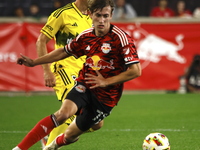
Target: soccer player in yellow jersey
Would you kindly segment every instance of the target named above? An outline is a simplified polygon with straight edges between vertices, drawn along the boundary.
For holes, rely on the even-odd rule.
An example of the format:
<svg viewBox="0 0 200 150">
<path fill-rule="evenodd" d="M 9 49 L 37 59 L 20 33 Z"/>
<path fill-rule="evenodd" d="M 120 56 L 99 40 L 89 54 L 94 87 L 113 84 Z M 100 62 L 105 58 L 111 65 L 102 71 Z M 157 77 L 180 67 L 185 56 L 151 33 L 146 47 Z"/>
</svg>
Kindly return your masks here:
<svg viewBox="0 0 200 150">
<path fill-rule="evenodd" d="M 49 17 L 46 23 L 42 29 L 40 34 L 36 43 L 38 56 L 42 56 L 47 53 L 47 49 L 46 45 L 51 39 L 55 39 L 55 49 L 63 47 L 67 44 L 79 34 L 84 30 L 90 28 L 92 25 L 92 21 L 88 14 L 88 4 L 87 0 L 77 0 L 74 2 L 66 5 L 54 11 Z M 75 79 L 78 75 L 78 73 L 82 66 L 85 61 L 85 57 L 84 56 L 78 59 L 72 56 L 68 58 L 48 65 L 42 65 L 44 74 L 45 85 L 49 87 L 53 87 L 56 93 L 57 97 L 59 101 L 63 101 L 66 97 L 67 94 L 74 85 L 75 83 Z M 53 130 L 50 134 L 48 140 L 46 144 L 48 145 L 56 137 L 61 133 L 63 133 L 74 118 L 73 116 L 67 120 L 64 124 Z M 102 126 L 103 122 L 101 122 L 90 129 L 90 131 L 97 130 Z"/>
</svg>

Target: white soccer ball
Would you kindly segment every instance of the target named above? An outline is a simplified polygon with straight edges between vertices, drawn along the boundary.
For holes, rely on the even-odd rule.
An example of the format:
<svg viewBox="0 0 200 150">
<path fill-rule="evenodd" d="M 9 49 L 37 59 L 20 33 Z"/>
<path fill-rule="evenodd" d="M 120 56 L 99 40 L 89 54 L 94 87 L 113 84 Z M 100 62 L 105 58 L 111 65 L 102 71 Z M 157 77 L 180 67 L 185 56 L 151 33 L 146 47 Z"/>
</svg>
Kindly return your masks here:
<svg viewBox="0 0 200 150">
<path fill-rule="evenodd" d="M 150 134 L 145 138 L 142 146 L 143 150 L 170 150 L 170 144 L 168 139 L 164 134 L 160 133 L 152 133 Z"/>
</svg>

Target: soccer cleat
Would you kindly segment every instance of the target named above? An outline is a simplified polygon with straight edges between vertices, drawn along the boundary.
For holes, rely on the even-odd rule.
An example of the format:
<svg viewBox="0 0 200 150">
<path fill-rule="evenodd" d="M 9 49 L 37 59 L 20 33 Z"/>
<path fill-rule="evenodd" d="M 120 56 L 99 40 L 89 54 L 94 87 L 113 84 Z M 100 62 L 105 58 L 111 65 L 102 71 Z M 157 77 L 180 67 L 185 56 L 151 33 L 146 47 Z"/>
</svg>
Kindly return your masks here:
<svg viewBox="0 0 200 150">
<path fill-rule="evenodd" d="M 58 150 L 60 146 L 58 144 L 57 146 L 56 139 L 58 138 L 56 138 L 48 145 L 47 145 L 42 149 L 45 150 Z M 62 135 L 61 133 L 59 136 Z"/>
<path fill-rule="evenodd" d="M 21 150 L 17 145 L 16 147 L 11 150 Z"/>
<path fill-rule="evenodd" d="M 45 147 L 48 139 L 48 136 L 46 136 L 40 140 L 42 147 L 42 149 Z"/>
<path fill-rule="evenodd" d="M 59 146 L 56 144 L 56 140 L 53 141 L 48 145 L 43 148 L 43 150 L 58 150 Z"/>
</svg>

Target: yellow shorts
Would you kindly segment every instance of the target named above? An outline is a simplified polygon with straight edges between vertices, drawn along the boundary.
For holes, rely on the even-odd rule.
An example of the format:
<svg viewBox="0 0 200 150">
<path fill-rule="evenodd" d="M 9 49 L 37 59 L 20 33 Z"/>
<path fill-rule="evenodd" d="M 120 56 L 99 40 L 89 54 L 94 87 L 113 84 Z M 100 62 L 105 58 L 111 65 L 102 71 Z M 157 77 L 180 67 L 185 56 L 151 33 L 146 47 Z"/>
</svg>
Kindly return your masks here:
<svg viewBox="0 0 200 150">
<path fill-rule="evenodd" d="M 65 64 L 60 61 L 51 64 L 51 70 L 54 74 L 56 82 L 56 86 L 53 87 L 54 91 L 55 90 L 58 100 L 63 101 L 66 97 L 66 96 L 72 88 L 74 85 L 76 81 L 75 80 L 78 76 L 79 71 L 81 68 L 77 66 L 76 67 L 72 64 L 71 66 L 65 66 Z M 79 62 L 81 63 L 80 66 L 84 63 L 83 62 Z"/>
</svg>

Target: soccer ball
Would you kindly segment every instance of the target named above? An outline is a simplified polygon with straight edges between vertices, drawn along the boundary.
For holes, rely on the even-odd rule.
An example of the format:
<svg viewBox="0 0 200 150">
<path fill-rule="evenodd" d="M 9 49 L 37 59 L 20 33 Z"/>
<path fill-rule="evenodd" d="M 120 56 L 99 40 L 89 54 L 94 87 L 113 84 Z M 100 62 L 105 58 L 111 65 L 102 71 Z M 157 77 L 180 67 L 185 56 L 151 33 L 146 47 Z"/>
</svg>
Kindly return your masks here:
<svg viewBox="0 0 200 150">
<path fill-rule="evenodd" d="M 168 138 L 163 134 L 161 133 L 152 133 L 150 134 L 145 138 L 142 146 L 143 150 L 170 150 L 170 146 Z"/>
</svg>

